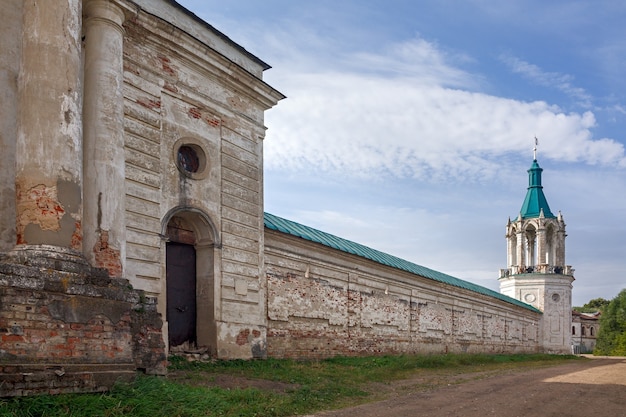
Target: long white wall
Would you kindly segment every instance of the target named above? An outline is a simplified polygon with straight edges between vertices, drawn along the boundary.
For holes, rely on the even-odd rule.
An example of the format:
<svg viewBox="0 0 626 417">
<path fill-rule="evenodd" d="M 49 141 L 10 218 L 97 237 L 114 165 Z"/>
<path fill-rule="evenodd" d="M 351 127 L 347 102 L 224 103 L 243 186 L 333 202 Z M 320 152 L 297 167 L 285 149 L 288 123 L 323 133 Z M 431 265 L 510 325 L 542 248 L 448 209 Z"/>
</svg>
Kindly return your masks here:
<svg viewBox="0 0 626 417">
<path fill-rule="evenodd" d="M 541 313 L 500 300 L 392 268 L 286 234 L 265 229 L 265 257 L 268 293 L 268 356 L 275 357 L 313 358 L 343 355 L 410 353 L 481 352 L 527 352 L 532 353 L 541 351 L 539 336 Z"/>
</svg>

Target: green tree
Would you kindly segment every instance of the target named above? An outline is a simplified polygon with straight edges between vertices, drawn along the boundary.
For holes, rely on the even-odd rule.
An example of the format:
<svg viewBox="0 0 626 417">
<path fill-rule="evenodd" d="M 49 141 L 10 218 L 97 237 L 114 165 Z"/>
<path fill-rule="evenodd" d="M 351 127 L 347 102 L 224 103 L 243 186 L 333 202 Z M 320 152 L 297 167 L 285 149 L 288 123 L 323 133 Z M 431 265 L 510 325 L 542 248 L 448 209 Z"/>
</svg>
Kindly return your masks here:
<svg viewBox="0 0 626 417">
<path fill-rule="evenodd" d="M 598 355 L 621 356 L 626 356 L 626 289 L 623 289 L 604 309 L 600 321 L 600 328 L 597 339 L 594 354 Z"/>
<path fill-rule="evenodd" d="M 603 311 L 605 307 L 609 304 L 610 301 L 603 298 L 596 298 L 591 300 L 585 304 L 581 307 L 573 307 L 573 310 L 583 313 L 594 313 L 599 311 Z"/>
<path fill-rule="evenodd" d="M 589 308 L 594 308 L 598 310 L 603 310 L 610 302 L 610 301 L 603 298 L 596 298 L 591 300 L 582 307 Z"/>
</svg>

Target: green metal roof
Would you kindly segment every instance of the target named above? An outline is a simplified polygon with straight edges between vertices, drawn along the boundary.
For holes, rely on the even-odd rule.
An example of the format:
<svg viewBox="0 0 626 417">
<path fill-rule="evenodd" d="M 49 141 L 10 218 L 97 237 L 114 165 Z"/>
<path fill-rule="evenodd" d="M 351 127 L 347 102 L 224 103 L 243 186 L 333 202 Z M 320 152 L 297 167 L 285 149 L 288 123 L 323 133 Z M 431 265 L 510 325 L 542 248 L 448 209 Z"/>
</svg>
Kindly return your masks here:
<svg viewBox="0 0 626 417">
<path fill-rule="evenodd" d="M 543 188 L 541 184 L 541 174 L 543 170 L 538 164 L 536 159 L 534 159 L 530 169 L 527 171 L 529 174 L 529 184 L 526 196 L 521 209 L 520 214 L 522 218 L 539 218 L 542 210 L 545 218 L 552 218 L 556 217 L 550 210 L 547 200 L 543 192 Z"/>
<path fill-rule="evenodd" d="M 537 312 L 541 311 L 525 303 L 492 290 L 413 263 L 348 240 L 330 234 L 268 213 L 264 213 L 264 223 L 266 228 L 284 233 L 326 246 L 337 250 L 371 260 L 378 263 L 450 285 L 468 290 L 504 301 Z"/>
</svg>

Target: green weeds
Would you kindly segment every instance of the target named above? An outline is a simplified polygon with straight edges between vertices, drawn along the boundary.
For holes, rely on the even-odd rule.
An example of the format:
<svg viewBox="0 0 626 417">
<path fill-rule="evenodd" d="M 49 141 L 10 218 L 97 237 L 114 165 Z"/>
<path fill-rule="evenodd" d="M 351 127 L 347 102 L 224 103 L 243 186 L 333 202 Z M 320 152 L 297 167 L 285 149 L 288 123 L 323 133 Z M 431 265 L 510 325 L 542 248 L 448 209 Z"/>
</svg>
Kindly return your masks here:
<svg viewBox="0 0 626 417">
<path fill-rule="evenodd" d="M 188 362 L 181 358 L 172 357 L 170 369 L 178 378 L 139 376 L 133 384 L 118 384 L 110 392 L 102 394 L 83 394 L 0 399 L 0 416 L 15 417 L 55 416 L 82 417 L 116 417 L 120 416 L 153 417 L 184 417 L 209 416 L 246 417 L 250 416 L 277 417 L 311 413 L 324 409 L 365 402 L 371 394 L 368 385 L 410 378 L 418 372 L 438 370 L 451 370 L 455 373 L 469 373 L 484 369 L 515 368 L 545 366 L 576 358 L 572 356 L 538 355 L 448 355 L 410 355 L 367 357 L 338 357 L 319 361 L 269 360 L 243 361 Z M 234 379 L 264 381 L 260 388 L 227 388 L 214 385 L 217 376 L 228 376 Z M 281 389 L 271 389 L 273 383 L 280 384 Z"/>
</svg>

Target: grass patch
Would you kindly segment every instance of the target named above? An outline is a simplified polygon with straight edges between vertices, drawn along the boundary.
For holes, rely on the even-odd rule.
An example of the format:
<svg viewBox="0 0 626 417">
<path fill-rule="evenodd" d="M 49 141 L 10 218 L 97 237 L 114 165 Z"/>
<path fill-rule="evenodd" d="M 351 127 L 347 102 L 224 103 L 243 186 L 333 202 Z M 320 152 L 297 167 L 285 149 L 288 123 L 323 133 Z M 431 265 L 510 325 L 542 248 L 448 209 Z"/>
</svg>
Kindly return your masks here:
<svg viewBox="0 0 626 417">
<path fill-rule="evenodd" d="M 362 403 L 373 397 L 367 388 L 373 383 L 386 383 L 409 378 L 419 372 L 438 370 L 452 370 L 456 373 L 470 373 L 481 369 L 522 368 L 550 365 L 577 358 L 574 356 L 540 355 L 481 355 L 448 354 L 423 356 L 411 355 L 368 357 L 339 357 L 317 361 L 278 360 L 194 362 L 188 362 L 181 358 L 171 358 L 171 374 L 184 375 L 183 379 L 141 376 L 132 384 L 119 384 L 106 394 L 81 394 L 4 399 L 0 400 L 0 416 L 21 417 L 47 416 L 98 417 L 136 416 L 141 417 L 251 416 L 276 417 L 311 413 L 344 405 Z M 243 389 L 212 386 L 216 376 L 226 376 L 248 380 L 273 381 L 289 388 L 276 390 L 253 387 Z"/>
</svg>

